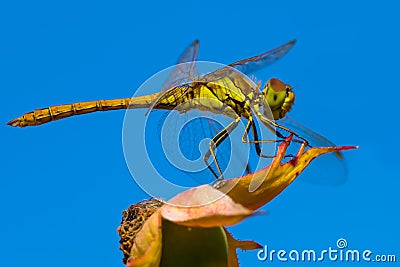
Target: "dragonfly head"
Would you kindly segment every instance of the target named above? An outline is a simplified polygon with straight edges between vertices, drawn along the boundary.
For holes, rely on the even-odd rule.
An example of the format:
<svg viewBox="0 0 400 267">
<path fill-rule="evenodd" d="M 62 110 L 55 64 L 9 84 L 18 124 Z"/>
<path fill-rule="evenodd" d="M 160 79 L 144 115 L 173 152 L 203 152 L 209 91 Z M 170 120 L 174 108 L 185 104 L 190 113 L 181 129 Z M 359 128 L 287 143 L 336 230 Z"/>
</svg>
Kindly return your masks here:
<svg viewBox="0 0 400 267">
<path fill-rule="evenodd" d="M 284 117 L 286 113 L 290 111 L 294 103 L 295 95 L 293 91 L 291 86 L 285 84 L 277 78 L 271 78 L 266 84 L 263 90 L 264 103 L 268 104 L 271 111 L 275 120 L 278 120 Z"/>
</svg>

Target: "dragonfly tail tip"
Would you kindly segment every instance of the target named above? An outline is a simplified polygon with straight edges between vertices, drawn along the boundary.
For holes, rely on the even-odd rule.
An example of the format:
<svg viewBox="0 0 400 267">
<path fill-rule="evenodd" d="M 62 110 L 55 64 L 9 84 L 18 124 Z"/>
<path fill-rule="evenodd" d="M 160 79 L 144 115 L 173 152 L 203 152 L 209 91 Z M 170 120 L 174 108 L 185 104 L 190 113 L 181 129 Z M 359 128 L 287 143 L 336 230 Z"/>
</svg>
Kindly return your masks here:
<svg viewBox="0 0 400 267">
<path fill-rule="evenodd" d="M 8 122 L 7 121 L 7 125 L 14 127 L 20 126 L 20 121 L 17 117 L 17 119 L 14 119 Z"/>
</svg>

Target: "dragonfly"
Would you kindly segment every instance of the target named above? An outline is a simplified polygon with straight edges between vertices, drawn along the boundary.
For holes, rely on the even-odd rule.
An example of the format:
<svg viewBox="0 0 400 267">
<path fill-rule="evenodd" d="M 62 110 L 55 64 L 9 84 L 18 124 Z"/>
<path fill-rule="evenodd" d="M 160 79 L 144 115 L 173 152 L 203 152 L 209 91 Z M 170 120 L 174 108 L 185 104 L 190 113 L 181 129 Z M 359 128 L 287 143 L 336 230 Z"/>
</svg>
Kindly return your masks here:
<svg viewBox="0 0 400 267">
<path fill-rule="evenodd" d="M 199 43 L 197 39 L 183 52 L 171 74 L 158 93 L 134 97 L 109 100 L 100 100 L 52 106 L 32 111 L 8 122 L 9 126 L 20 127 L 35 126 L 77 115 L 85 114 L 100 111 L 147 108 L 147 114 L 153 110 L 178 110 L 180 114 L 195 109 L 228 116 L 233 119 L 231 123 L 217 133 L 210 141 L 208 150 L 204 157 L 204 162 L 217 180 L 223 179 L 223 173 L 217 159 L 216 152 L 217 147 L 224 141 L 243 119 L 247 121 L 242 137 L 242 142 L 253 145 L 259 157 L 270 158 L 274 155 L 264 155 L 259 144 L 271 142 L 279 142 L 279 140 L 260 140 L 255 121 L 256 118 L 268 129 L 274 132 L 278 138 L 285 139 L 284 132 L 294 135 L 297 141 L 307 145 L 314 144 L 325 146 L 335 146 L 332 142 L 293 120 L 289 120 L 289 125 L 300 130 L 294 130 L 279 123 L 293 107 L 295 99 L 295 94 L 291 85 L 285 83 L 277 78 L 270 78 L 261 90 L 261 81 L 254 89 L 254 82 L 247 76 L 275 62 L 287 54 L 295 44 L 296 40 L 291 41 L 259 55 L 234 62 L 224 67 L 201 76 L 197 73 L 196 62 L 198 57 Z M 210 156 L 216 167 L 216 173 L 209 162 Z M 337 154 L 338 158 L 342 158 L 341 154 Z M 248 135 L 252 131 L 252 138 Z"/>
</svg>

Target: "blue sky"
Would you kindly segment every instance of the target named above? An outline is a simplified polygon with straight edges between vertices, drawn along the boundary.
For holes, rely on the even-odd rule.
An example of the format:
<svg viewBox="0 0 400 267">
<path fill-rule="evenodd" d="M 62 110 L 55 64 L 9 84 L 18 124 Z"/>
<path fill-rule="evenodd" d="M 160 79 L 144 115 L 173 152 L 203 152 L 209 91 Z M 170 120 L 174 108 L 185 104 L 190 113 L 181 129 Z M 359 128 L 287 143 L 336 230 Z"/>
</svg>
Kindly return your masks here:
<svg viewBox="0 0 400 267">
<path fill-rule="evenodd" d="M 205 1 L 189 3 L 185 1 L 146 2 L 121 1 L 117 3 L 97 1 L 17 1 L 2 3 L 0 7 L 0 74 L 2 109 L 0 114 L 1 170 L 0 203 L 1 207 L 0 236 L 0 266 L 28 264 L 32 266 L 122 266 L 116 229 L 120 221 L 122 210 L 148 196 L 133 182 L 124 160 L 121 137 L 124 112 L 120 111 L 87 115 L 32 128 L 18 129 L 7 126 L 6 122 L 31 110 L 56 104 L 131 96 L 142 82 L 158 71 L 174 63 L 186 45 L 197 38 L 201 41 L 200 59 L 227 63 L 255 55 L 295 38 L 298 42 L 292 51 L 281 61 L 265 70 L 264 80 L 276 76 L 296 86 L 296 104 L 291 116 L 304 124 L 328 137 L 339 145 L 359 145 L 361 149 L 345 153 L 349 171 L 348 180 L 343 186 L 323 186 L 297 181 L 264 208 L 268 214 L 253 217 L 232 228 L 233 235 L 240 239 L 252 239 L 273 249 L 324 249 L 335 244 L 338 238 L 344 237 L 352 249 L 368 249 L 381 254 L 396 254 L 399 261 L 400 237 L 398 207 L 400 182 L 398 169 L 399 133 L 397 100 L 400 96 L 398 81 L 399 43 L 398 28 L 398 6 L 392 1 L 339 1 Z M 281 266 L 278 262 L 258 262 L 255 252 L 239 253 L 242 266 Z M 334 263 L 337 267 L 347 263 Z M 316 160 L 310 168 L 317 166 Z"/>
</svg>

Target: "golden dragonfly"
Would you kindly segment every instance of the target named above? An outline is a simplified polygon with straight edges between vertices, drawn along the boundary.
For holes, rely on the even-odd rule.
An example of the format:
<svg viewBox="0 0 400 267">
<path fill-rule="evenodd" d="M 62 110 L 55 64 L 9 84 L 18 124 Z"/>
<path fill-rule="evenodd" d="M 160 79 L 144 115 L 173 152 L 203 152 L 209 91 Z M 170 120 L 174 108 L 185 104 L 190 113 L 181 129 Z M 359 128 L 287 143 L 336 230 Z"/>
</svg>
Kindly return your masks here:
<svg viewBox="0 0 400 267">
<path fill-rule="evenodd" d="M 35 126 L 68 117 L 100 111 L 127 109 L 148 108 L 148 112 L 154 109 L 169 110 L 177 110 L 182 113 L 195 109 L 228 116 L 234 118 L 232 122 L 214 136 L 210 142 L 208 151 L 204 157 L 204 161 L 217 180 L 223 178 L 223 173 L 218 163 L 215 151 L 218 145 L 222 143 L 237 126 L 242 119 L 248 120 L 242 138 L 242 142 L 254 145 L 259 157 L 273 157 L 269 155 L 263 155 L 259 144 L 267 142 L 277 142 L 273 140 L 259 140 L 256 125 L 253 119 L 258 118 L 264 126 L 273 131 L 281 139 L 286 137 L 274 128 L 293 134 L 299 142 L 330 146 L 335 145 L 325 138 L 293 121 L 293 125 L 303 130 L 301 134 L 276 122 L 285 117 L 294 104 L 295 94 L 291 86 L 276 78 L 269 79 L 261 90 L 261 82 L 254 89 L 254 83 L 247 75 L 267 66 L 281 58 L 293 47 L 297 41 L 293 40 L 278 47 L 259 55 L 232 63 L 215 71 L 199 76 L 196 69 L 196 64 L 198 53 L 199 42 L 195 41 L 184 51 L 175 67 L 160 92 L 148 95 L 110 100 L 101 100 L 59 105 L 35 110 L 8 122 L 8 125 L 18 127 Z M 217 174 L 208 162 L 211 156 L 218 172 Z M 252 140 L 248 137 L 251 129 L 252 133 Z"/>
</svg>

